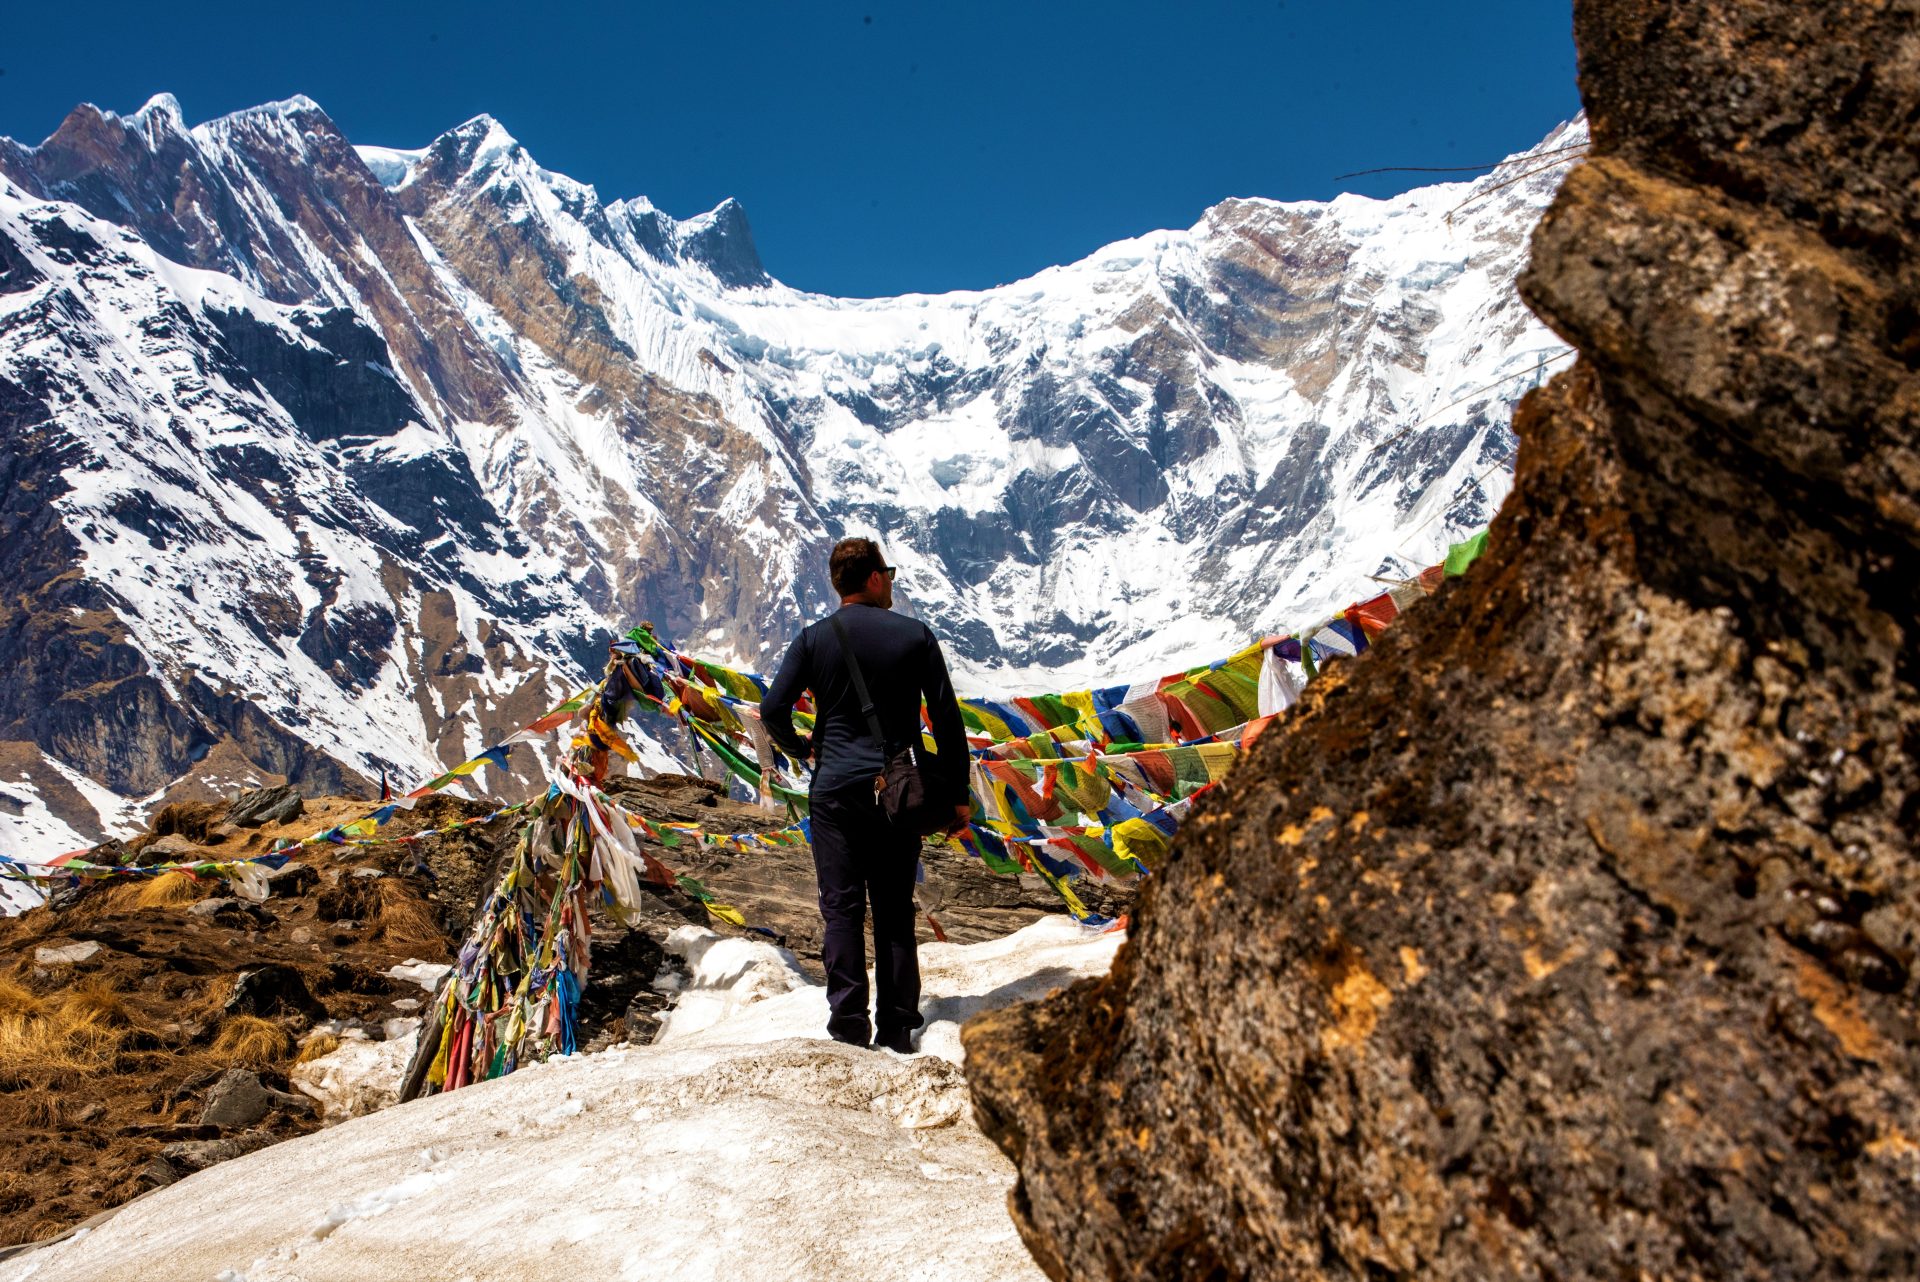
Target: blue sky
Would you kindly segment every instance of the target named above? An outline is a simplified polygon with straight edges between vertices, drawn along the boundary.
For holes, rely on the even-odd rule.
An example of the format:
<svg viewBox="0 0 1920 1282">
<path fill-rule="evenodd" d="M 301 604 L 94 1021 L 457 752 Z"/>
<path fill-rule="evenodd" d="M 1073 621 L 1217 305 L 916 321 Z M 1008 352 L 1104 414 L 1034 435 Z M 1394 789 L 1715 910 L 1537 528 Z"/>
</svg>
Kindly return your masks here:
<svg viewBox="0 0 1920 1282">
<path fill-rule="evenodd" d="M 682 218 L 736 195 L 745 204 L 768 269 L 792 285 L 849 296 L 985 287 L 1077 258 L 1116 238 L 1194 223 L 1207 206 L 1231 195 L 1321 200 L 1345 189 L 1380 196 L 1447 175 L 1394 174 L 1336 182 L 1340 173 L 1386 165 L 1464 165 L 1527 148 L 1579 109 L 1566 0 L 1478 0 L 1465 4 L 1379 0 L 1133 2 L 767 2 L 654 4 L 336 3 L 320 6 L 95 1 L 80 8 L 24 5 L 6 19 L 0 45 L 0 133 L 37 142 L 80 100 L 127 113 L 160 90 L 176 93 L 190 122 L 300 92 L 317 99 L 355 142 L 415 147 L 479 112 L 494 114 L 546 166 L 597 186 L 604 199 L 641 194 Z"/>
</svg>

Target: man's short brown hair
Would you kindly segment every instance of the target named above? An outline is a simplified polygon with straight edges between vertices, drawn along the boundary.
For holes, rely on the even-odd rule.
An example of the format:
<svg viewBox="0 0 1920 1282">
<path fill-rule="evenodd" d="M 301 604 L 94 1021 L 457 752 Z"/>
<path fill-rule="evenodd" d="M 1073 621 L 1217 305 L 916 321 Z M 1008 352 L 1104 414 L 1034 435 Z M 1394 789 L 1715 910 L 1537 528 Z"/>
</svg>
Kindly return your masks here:
<svg viewBox="0 0 1920 1282">
<path fill-rule="evenodd" d="M 840 540 L 835 546 L 830 557 L 830 577 L 836 591 L 844 597 L 856 594 L 862 591 L 872 573 L 885 568 L 885 562 L 877 542 L 867 538 L 855 537 Z"/>
</svg>

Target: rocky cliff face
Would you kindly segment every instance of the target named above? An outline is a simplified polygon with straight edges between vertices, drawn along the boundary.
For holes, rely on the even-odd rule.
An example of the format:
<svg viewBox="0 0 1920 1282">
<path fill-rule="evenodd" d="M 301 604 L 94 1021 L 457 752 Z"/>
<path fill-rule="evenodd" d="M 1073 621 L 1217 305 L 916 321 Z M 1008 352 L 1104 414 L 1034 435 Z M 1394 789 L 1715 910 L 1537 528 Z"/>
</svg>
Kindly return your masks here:
<svg viewBox="0 0 1920 1282">
<path fill-rule="evenodd" d="M 850 301 L 798 293 L 768 276 L 737 203 L 683 221 L 545 170 L 495 121 L 481 116 L 414 152 L 352 146 L 315 102 L 296 98 L 191 127 L 165 95 L 128 117 L 81 106 L 39 147 L 0 140 L 0 510 L 13 577 L 0 586 L 0 663 L 20 677 L 0 693 L 0 812 L 29 851 L 65 850 L 137 823 L 155 803 L 286 778 L 323 791 L 428 777 L 527 721 L 595 670 L 606 633 L 646 618 L 694 647 L 762 667 L 825 601 L 824 552 L 844 532 L 880 533 L 903 568 L 901 594 L 947 638 L 965 684 L 1044 688 L 1147 674 L 1346 605 L 1370 573 L 1404 572 L 1486 517 L 1508 484 L 1510 404 L 1565 347 L 1520 306 L 1510 287 L 1561 171 L 1519 158 L 1483 182 L 1325 205 L 1229 200 L 1186 231 L 1150 233 L 1026 281 L 978 293 Z M 541 774 L 529 753 L 492 789 L 524 792 Z M 1586 138 L 1578 121 L 1542 144 L 1557 154 Z"/>
<path fill-rule="evenodd" d="M 1915 309 L 1920 273 L 1920 29 L 1913 4 L 1577 0 L 1576 31 L 1595 156 L 1572 174 L 1537 233 L 1523 295 L 1583 356 L 1520 409 L 1517 486 L 1472 574 L 1405 620 L 1370 657 L 1323 681 L 1188 826 L 1110 979 L 969 1026 L 967 1065 L 981 1118 L 1021 1167 L 1012 1209 L 1035 1255 L 1056 1278 L 1912 1277 L 1920 1267 L 1920 1053 L 1912 963 L 1920 943 L 1915 612 L 1909 577 L 1920 535 Z"/>
</svg>

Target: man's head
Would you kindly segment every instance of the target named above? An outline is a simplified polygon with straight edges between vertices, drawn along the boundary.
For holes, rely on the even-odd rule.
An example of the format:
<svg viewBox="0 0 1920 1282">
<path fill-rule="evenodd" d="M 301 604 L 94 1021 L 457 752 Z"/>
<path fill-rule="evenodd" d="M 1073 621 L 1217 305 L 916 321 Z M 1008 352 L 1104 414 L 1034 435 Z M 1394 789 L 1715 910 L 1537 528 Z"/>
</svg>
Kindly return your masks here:
<svg viewBox="0 0 1920 1282">
<path fill-rule="evenodd" d="M 893 569 L 887 565 L 877 543 L 868 538 L 849 538 L 838 541 L 830 556 L 830 575 L 834 587 L 844 602 L 852 600 L 890 609 L 893 603 Z"/>
</svg>

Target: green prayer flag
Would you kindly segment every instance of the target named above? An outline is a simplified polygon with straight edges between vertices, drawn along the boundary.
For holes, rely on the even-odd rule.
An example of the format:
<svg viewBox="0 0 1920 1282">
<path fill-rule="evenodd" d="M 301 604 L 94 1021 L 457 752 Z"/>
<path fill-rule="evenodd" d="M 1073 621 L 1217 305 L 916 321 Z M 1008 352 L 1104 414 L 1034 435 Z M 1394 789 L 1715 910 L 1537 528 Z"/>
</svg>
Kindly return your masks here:
<svg viewBox="0 0 1920 1282">
<path fill-rule="evenodd" d="M 1445 577 L 1454 577 L 1465 573 L 1469 566 L 1485 551 L 1489 531 L 1483 530 L 1471 538 L 1450 546 L 1443 564 Z"/>
</svg>

